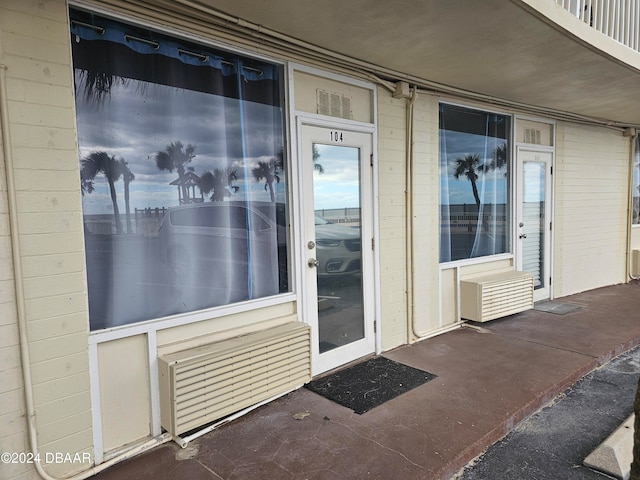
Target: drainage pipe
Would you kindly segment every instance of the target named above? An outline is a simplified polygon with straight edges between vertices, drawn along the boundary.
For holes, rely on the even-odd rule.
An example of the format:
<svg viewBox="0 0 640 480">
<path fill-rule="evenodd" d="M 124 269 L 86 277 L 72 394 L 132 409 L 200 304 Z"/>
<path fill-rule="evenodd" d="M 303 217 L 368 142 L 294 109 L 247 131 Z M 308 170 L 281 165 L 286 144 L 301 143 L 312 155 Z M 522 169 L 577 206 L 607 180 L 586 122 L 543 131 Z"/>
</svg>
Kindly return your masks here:
<svg viewBox="0 0 640 480">
<path fill-rule="evenodd" d="M 39 452 L 37 440 L 36 414 L 34 403 L 30 354 L 27 332 L 26 311 L 26 304 L 23 286 L 23 275 L 21 259 L 21 249 L 19 239 L 17 200 L 11 142 L 9 130 L 8 99 L 6 87 L 6 65 L 0 63 L 0 129 L 6 179 L 9 223 L 12 255 L 14 284 L 21 363 L 23 378 L 26 415 L 30 448 L 35 457 Z M 35 469 L 40 477 L 45 480 L 80 480 L 88 478 L 113 465 L 172 439 L 171 434 L 163 434 L 144 443 L 136 446 L 97 466 L 93 466 L 73 475 L 61 477 L 54 477 L 47 473 L 40 462 L 34 462 Z"/>
<path fill-rule="evenodd" d="M 464 324 L 458 323 L 435 330 L 419 331 L 415 315 L 415 300 L 416 296 L 415 283 L 415 246 L 413 238 L 414 228 L 414 147 L 415 140 L 414 133 L 414 115 L 415 103 L 418 93 L 418 88 L 414 85 L 411 89 L 411 94 L 408 98 L 406 113 L 405 176 L 406 189 L 405 193 L 406 215 L 406 274 L 407 324 L 410 332 L 416 339 L 408 338 L 409 344 L 414 340 L 423 340 L 459 328 Z"/>
<path fill-rule="evenodd" d="M 406 136 L 405 155 L 406 159 L 405 163 L 406 187 L 405 192 L 406 218 L 405 222 L 406 226 L 406 275 L 407 321 L 411 333 L 418 338 L 426 337 L 427 332 L 422 332 L 417 329 L 415 317 L 415 268 L 414 263 L 415 251 L 413 235 L 414 233 L 414 126 L 414 112 L 415 102 L 417 98 L 417 86 L 411 86 L 411 93 L 406 106 Z M 414 339 L 408 339 L 410 344 Z"/>
</svg>

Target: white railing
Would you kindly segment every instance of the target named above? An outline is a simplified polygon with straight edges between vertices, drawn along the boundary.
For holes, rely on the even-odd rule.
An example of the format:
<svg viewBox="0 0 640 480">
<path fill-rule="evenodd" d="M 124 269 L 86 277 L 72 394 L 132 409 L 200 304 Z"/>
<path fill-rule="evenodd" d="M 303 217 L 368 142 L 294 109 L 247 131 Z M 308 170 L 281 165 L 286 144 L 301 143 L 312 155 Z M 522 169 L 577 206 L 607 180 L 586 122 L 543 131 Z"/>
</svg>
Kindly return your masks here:
<svg viewBox="0 0 640 480">
<path fill-rule="evenodd" d="M 640 51 L 640 0 L 556 0 L 557 3 L 581 20 L 588 24 L 592 27 L 613 39 L 636 51 Z"/>
</svg>

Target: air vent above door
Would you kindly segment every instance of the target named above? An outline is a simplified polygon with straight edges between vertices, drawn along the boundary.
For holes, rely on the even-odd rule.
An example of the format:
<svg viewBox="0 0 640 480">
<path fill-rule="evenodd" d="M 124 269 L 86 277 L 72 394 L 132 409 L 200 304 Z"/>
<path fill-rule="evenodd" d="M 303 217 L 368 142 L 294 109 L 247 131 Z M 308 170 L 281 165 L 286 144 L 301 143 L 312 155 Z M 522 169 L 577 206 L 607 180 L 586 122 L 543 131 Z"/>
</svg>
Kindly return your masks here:
<svg viewBox="0 0 640 480">
<path fill-rule="evenodd" d="M 351 102 L 351 97 L 346 96 L 338 93 L 329 92 L 324 90 L 318 89 L 317 92 L 317 113 L 324 115 L 346 119 L 352 119 Z"/>
</svg>

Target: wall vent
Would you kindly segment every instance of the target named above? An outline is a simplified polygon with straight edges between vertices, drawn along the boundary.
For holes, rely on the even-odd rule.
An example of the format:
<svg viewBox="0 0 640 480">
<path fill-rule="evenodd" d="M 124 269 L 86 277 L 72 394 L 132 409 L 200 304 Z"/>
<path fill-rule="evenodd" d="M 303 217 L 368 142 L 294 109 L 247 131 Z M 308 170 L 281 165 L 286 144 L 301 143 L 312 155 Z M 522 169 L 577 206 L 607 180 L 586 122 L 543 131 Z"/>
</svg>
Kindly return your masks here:
<svg viewBox="0 0 640 480">
<path fill-rule="evenodd" d="M 317 92 L 317 113 L 324 115 L 346 119 L 352 119 L 351 102 L 351 97 L 346 96 L 338 93 L 329 92 L 324 90 L 318 89 Z"/>
<path fill-rule="evenodd" d="M 524 139 L 524 143 L 533 144 L 542 144 L 541 134 L 541 130 L 532 128 L 525 128 L 524 133 L 525 137 Z"/>
<path fill-rule="evenodd" d="M 533 277 L 529 272 L 511 271 L 460 281 L 461 307 L 461 317 L 473 321 L 483 322 L 517 313 L 533 308 Z"/>
<path fill-rule="evenodd" d="M 309 381 L 311 377 L 310 342 L 310 327 L 300 322 L 292 322 L 271 329 L 163 356 L 158 359 L 162 427 L 175 436 L 203 426 L 228 415 L 298 387 Z"/>
</svg>

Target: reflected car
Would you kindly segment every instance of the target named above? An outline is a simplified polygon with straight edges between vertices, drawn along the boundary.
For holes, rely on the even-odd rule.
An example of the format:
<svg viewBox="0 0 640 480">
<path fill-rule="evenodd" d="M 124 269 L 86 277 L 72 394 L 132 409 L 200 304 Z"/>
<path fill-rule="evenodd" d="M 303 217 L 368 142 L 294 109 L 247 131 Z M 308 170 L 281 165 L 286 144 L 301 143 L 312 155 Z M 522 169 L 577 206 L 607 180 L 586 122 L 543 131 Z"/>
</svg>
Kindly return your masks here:
<svg viewBox="0 0 640 480">
<path fill-rule="evenodd" d="M 317 275 L 325 277 L 358 274 L 361 270 L 361 241 L 360 228 L 331 223 L 322 217 L 315 215 L 316 257 L 319 263 Z"/>
<path fill-rule="evenodd" d="M 276 223 L 260 212 L 245 205 L 218 202 L 186 205 L 170 209 L 165 216 L 159 229 L 158 236 L 161 258 L 167 264 L 176 284 L 187 287 L 215 288 L 226 302 L 261 297 L 278 293 L 278 244 Z"/>
</svg>

